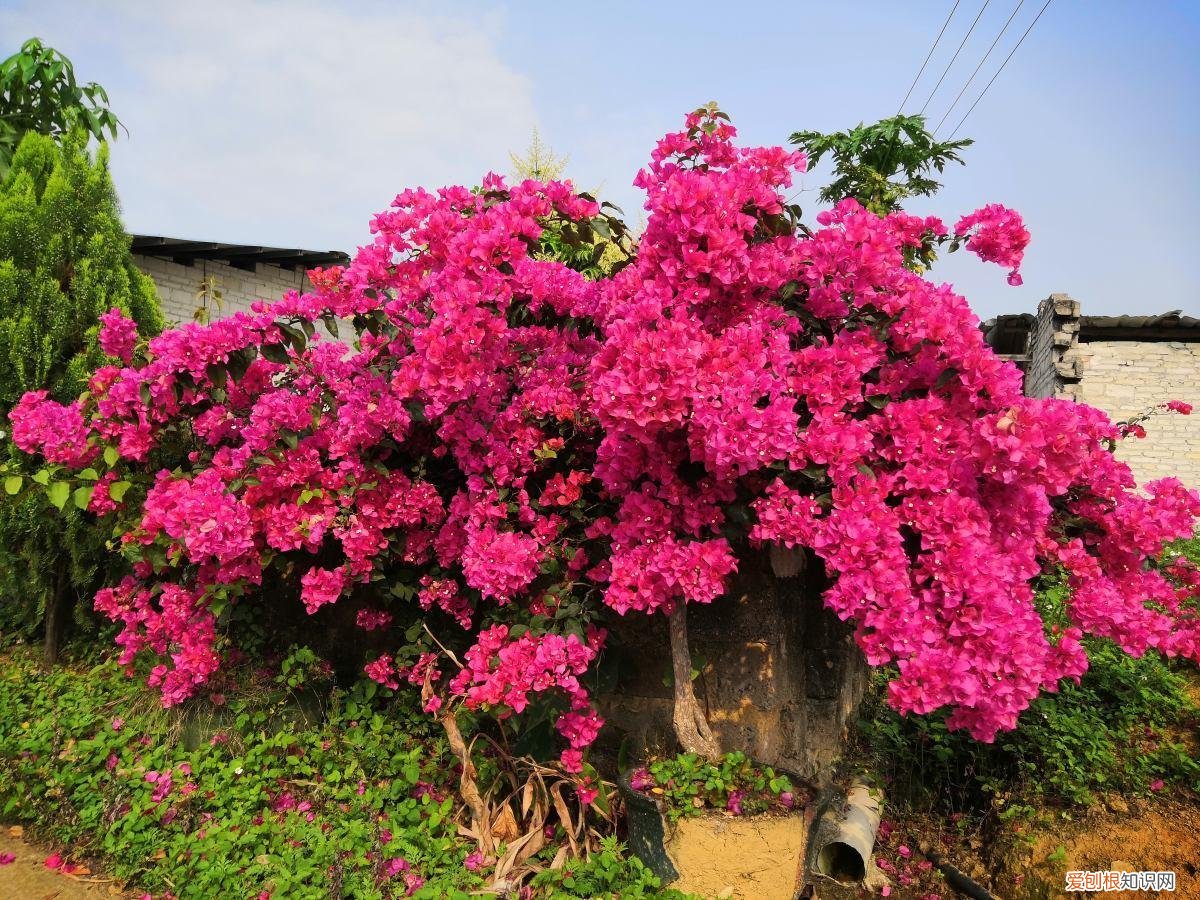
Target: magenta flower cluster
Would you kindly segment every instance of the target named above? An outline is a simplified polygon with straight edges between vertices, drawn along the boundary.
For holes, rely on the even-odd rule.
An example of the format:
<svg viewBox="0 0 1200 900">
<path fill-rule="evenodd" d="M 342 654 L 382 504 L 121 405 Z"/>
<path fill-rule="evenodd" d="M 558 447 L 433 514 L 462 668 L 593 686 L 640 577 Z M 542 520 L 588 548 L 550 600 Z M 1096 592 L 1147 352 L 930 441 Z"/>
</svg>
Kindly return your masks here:
<svg viewBox="0 0 1200 900">
<path fill-rule="evenodd" d="M 952 238 L 939 220 L 896 213 L 880 218 L 848 199 L 820 215 L 811 234 L 788 220 L 784 197 L 805 158 L 777 147 L 741 148 L 729 123 L 697 113 L 659 143 L 636 182 L 646 193 L 646 230 L 613 276 L 592 280 L 538 251 L 545 228 L 599 229 L 602 208 L 566 183 L 485 179 L 480 189 L 407 190 L 371 222 L 375 237 L 347 267 L 311 273 L 315 288 L 207 325 L 187 324 L 159 335 L 131 365 L 126 327 L 106 319 L 104 346 L 126 364 L 97 371 L 87 397 L 64 407 L 40 393 L 27 395 L 10 416 L 17 446 L 63 468 L 117 472 L 134 487 L 94 509 L 113 517 L 135 574 L 96 597 L 97 608 L 118 622 L 125 661 L 146 650 L 162 658 L 152 677 L 169 704 L 189 696 L 217 670 L 216 631 L 227 603 L 279 602 L 258 589 L 271 566 L 310 614 L 354 602 L 360 626 L 392 636 L 395 648 L 366 667 L 385 686 L 422 685 L 430 712 L 454 702 L 509 718 L 544 696 L 558 698 L 565 768 L 576 771 L 601 726 L 581 679 L 603 648 L 602 614 L 642 615 L 720 599 L 746 553 L 771 544 L 811 549 L 831 577 L 825 603 L 856 626 L 856 639 L 872 664 L 896 664 L 889 700 L 901 711 L 951 710 L 950 723 L 986 740 L 1011 727 L 1036 695 L 1084 672 L 1083 633 L 1105 636 L 1127 649 L 1200 657 L 1196 572 L 1185 562 L 1159 563 L 1164 543 L 1193 534 L 1200 498 L 1171 478 L 1138 489 L 1110 448 L 1121 435 L 1101 412 L 1080 404 L 1022 397 L 1019 371 L 988 349 L 965 299 L 905 266 L 913 248 Z M 994 204 L 960 219 L 955 235 L 972 251 L 1017 273 L 1029 237 L 1018 215 Z M 1048 629 L 1034 605 L 1033 580 L 1047 571 L 1066 571 L 1072 592 L 1062 628 Z M 200 443 L 180 471 L 151 471 L 150 451 L 186 426 Z M 428 626 L 414 639 L 388 630 L 397 605 L 417 603 Z M 324 337 L 315 325 L 355 322 L 355 346 Z"/>
</svg>

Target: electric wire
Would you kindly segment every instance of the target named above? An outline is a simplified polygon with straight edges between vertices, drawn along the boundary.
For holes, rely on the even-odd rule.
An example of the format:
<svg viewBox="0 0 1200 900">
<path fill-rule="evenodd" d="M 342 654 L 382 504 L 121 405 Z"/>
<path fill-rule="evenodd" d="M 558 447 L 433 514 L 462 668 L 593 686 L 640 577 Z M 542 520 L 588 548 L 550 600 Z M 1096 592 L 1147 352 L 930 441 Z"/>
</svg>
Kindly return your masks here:
<svg viewBox="0 0 1200 900">
<path fill-rule="evenodd" d="M 1019 0 L 1018 4 L 980 61 L 952 103 L 933 130 L 935 133 L 940 130 L 945 121 L 953 111 L 980 71 L 1022 7 L 1025 0 Z"/>
<path fill-rule="evenodd" d="M 1053 0 L 1046 0 L 1046 2 L 997 71 L 971 106 L 960 120 L 951 134 L 950 139 L 952 140 L 972 112 L 1009 62 L 1050 4 Z"/>
<path fill-rule="evenodd" d="M 920 110 L 920 115 L 924 115 L 926 109 L 940 87 L 962 50 L 989 4 L 991 0 L 985 0 L 979 12 L 967 32 L 955 53 L 950 62 L 946 67 L 930 95 Z"/>
<path fill-rule="evenodd" d="M 905 96 L 898 108 L 896 113 L 898 116 L 909 99 L 928 63 L 936 49 L 958 6 L 961 0 L 955 0 L 954 4 L 926 57 Z"/>
</svg>

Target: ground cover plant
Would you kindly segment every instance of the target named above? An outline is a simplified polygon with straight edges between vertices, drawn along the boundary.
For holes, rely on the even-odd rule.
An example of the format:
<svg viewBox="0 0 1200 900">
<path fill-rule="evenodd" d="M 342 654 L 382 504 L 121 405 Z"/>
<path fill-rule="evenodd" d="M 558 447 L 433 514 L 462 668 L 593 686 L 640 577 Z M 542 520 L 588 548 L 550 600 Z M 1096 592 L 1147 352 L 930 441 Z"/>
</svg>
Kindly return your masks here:
<svg viewBox="0 0 1200 900">
<path fill-rule="evenodd" d="M 804 807 L 811 798 L 805 788 L 796 788 L 788 776 L 769 767 L 757 764 L 743 753 L 735 751 L 710 761 L 692 752 L 655 760 L 630 772 L 629 785 L 634 790 L 648 794 L 661 802 L 670 820 L 720 811 L 739 816 L 771 812 L 785 814 Z"/>
<path fill-rule="evenodd" d="M 496 859 L 486 860 L 459 830 L 456 760 L 437 725 L 421 712 L 415 690 L 393 694 L 364 678 L 348 690 L 333 687 L 328 666 L 302 647 L 269 665 L 239 666 L 222 678 L 219 705 L 196 701 L 181 710 L 165 710 L 141 683 L 126 678 L 115 661 L 42 670 L 33 655 L 19 651 L 0 659 L 0 708 L 13 712 L 0 718 L 0 812 L 7 823 L 26 823 L 34 834 L 63 848 L 54 854 L 66 867 L 99 856 L 106 872 L 156 897 L 461 898 L 492 883 Z M 527 897 L 661 896 L 656 878 L 625 854 L 614 836 L 605 840 L 587 860 L 553 860 L 569 838 L 550 823 L 545 848 L 522 876 L 538 875 Z M 485 754 L 476 755 L 484 784 L 494 773 Z"/>
</svg>

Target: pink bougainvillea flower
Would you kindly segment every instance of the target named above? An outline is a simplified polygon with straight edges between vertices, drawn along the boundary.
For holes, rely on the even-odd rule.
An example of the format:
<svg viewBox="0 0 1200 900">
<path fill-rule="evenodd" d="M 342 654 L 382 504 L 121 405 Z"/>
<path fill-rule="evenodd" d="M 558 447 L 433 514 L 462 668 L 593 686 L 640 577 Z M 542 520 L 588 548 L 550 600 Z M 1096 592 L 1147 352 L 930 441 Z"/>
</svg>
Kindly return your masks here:
<svg viewBox="0 0 1200 900">
<path fill-rule="evenodd" d="M 726 805 L 726 810 L 735 816 L 741 816 L 743 813 L 741 802 L 745 795 L 745 791 L 735 790 L 730 792 Z"/>
<path fill-rule="evenodd" d="M 8 865 L 13 863 L 16 858 L 15 854 L 11 852 L 0 853 L 0 865 Z"/>
<path fill-rule="evenodd" d="M 112 524 L 133 571 L 95 596 L 95 610 L 117 623 L 121 664 L 155 656 L 148 680 L 169 707 L 206 691 L 220 668 L 226 610 L 243 603 L 291 604 L 336 623 L 330 608 L 371 592 L 380 606 L 411 602 L 429 627 L 401 632 L 383 609 L 365 608 L 350 618 L 373 635 L 365 674 L 388 689 L 429 685 L 427 709 L 440 717 L 459 705 L 500 720 L 553 706 L 562 767 L 585 771 L 584 755 L 603 727 L 586 685 L 607 641 L 597 617 L 667 615 L 687 604 L 720 603 L 750 553 L 798 549 L 817 558 L 827 578 L 823 604 L 854 627 L 854 639 L 871 665 L 891 667 L 887 701 L 903 714 L 945 711 L 948 726 L 986 742 L 1014 726 L 1033 699 L 1086 671 L 1085 637 L 1105 638 L 1127 651 L 1200 659 L 1200 569 L 1182 558 L 1163 563 L 1163 548 L 1196 532 L 1200 495 L 1171 477 L 1140 486 L 1110 448 L 1123 436 L 1146 434 L 1139 418 L 1122 427 L 1085 403 L 1023 396 L 1021 372 L 989 349 L 965 297 L 909 268 L 913 248 L 959 242 L 1018 281 L 1030 235 L 1017 212 L 993 203 L 958 219 L 953 235 L 934 217 L 873 213 L 851 198 L 819 213 L 812 229 L 788 220 L 787 200 L 806 159 L 781 147 L 742 146 L 729 123 L 702 109 L 656 144 L 634 182 L 644 193 L 645 227 L 613 274 L 594 277 L 549 256 L 557 234 L 589 231 L 606 213 L 566 182 L 484 178 L 480 188 L 407 189 L 372 221 L 372 238 L 348 265 L 313 272 L 311 292 L 294 292 L 206 325 L 190 322 L 157 335 L 135 357 L 136 329 L 117 312 L 106 314 L 101 345 L 126 364 L 102 367 L 79 399 L 62 404 L 43 391 L 25 393 L 9 414 L 14 445 L 94 488 L 88 511 Z M 1047 631 L 1035 601 L 1035 585 L 1048 573 L 1061 573 L 1069 590 L 1058 631 Z M 153 463 L 183 429 L 195 447 L 174 471 Z M 352 349 L 320 326 L 333 320 L 356 323 Z M 169 773 L 151 792 L 164 801 L 173 790 Z"/>
<path fill-rule="evenodd" d="M 598 788 L 593 783 L 590 777 L 584 777 L 583 781 L 576 785 L 576 792 L 582 804 L 589 805 L 593 803 L 599 794 Z"/>
<path fill-rule="evenodd" d="M 1157 792 L 1162 790 L 1166 783 L 1161 779 L 1155 779 L 1150 783 L 1149 788 L 1152 791 Z"/>
<path fill-rule="evenodd" d="M 44 861 L 44 864 L 47 869 L 58 870 L 63 866 L 63 858 L 59 853 L 55 852 L 46 857 Z"/>
<path fill-rule="evenodd" d="M 137 324 L 118 309 L 114 309 L 100 316 L 101 327 L 98 336 L 98 342 L 102 350 L 110 356 L 116 357 L 126 364 L 131 363 L 132 353 L 137 341 Z"/>
<path fill-rule="evenodd" d="M 630 785 L 633 790 L 638 791 L 646 791 L 655 785 L 655 781 L 649 770 L 643 767 L 634 771 L 630 777 Z"/>
</svg>

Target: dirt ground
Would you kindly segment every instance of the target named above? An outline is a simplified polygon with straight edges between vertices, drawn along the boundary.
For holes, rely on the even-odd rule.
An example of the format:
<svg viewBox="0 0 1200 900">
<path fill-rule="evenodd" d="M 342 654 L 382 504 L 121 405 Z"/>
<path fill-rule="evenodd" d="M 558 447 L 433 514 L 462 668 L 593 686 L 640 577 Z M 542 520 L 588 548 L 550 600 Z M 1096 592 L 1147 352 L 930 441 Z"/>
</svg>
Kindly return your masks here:
<svg viewBox="0 0 1200 900">
<path fill-rule="evenodd" d="M 70 876 L 46 867 L 45 860 L 54 852 L 54 848 L 26 841 L 20 827 L 1 826 L 0 831 L 0 858 L 11 852 L 16 859 L 8 865 L 0 866 L 0 897 L 4 900 L 92 900 L 128 896 L 120 885 L 109 879 L 93 875 L 84 868 Z"/>
<path fill-rule="evenodd" d="M 1175 893 L 1163 892 L 1163 897 L 1200 899 L 1200 804 L 1165 800 L 1124 802 L 1116 799 L 1104 811 L 1072 824 L 1059 834 L 1044 834 L 1035 843 L 1025 863 L 1028 875 L 1012 885 L 1012 896 L 1036 898 L 1063 895 L 1065 871 L 1174 871 L 1177 875 Z M 1138 897 L 1158 897 L 1158 892 L 1137 892 Z"/>
<path fill-rule="evenodd" d="M 789 900 L 793 897 L 804 853 L 806 824 L 801 815 L 733 818 L 718 815 L 683 819 L 676 824 L 666 849 L 682 877 L 670 886 L 682 891 L 706 897 L 741 900 Z"/>
</svg>

